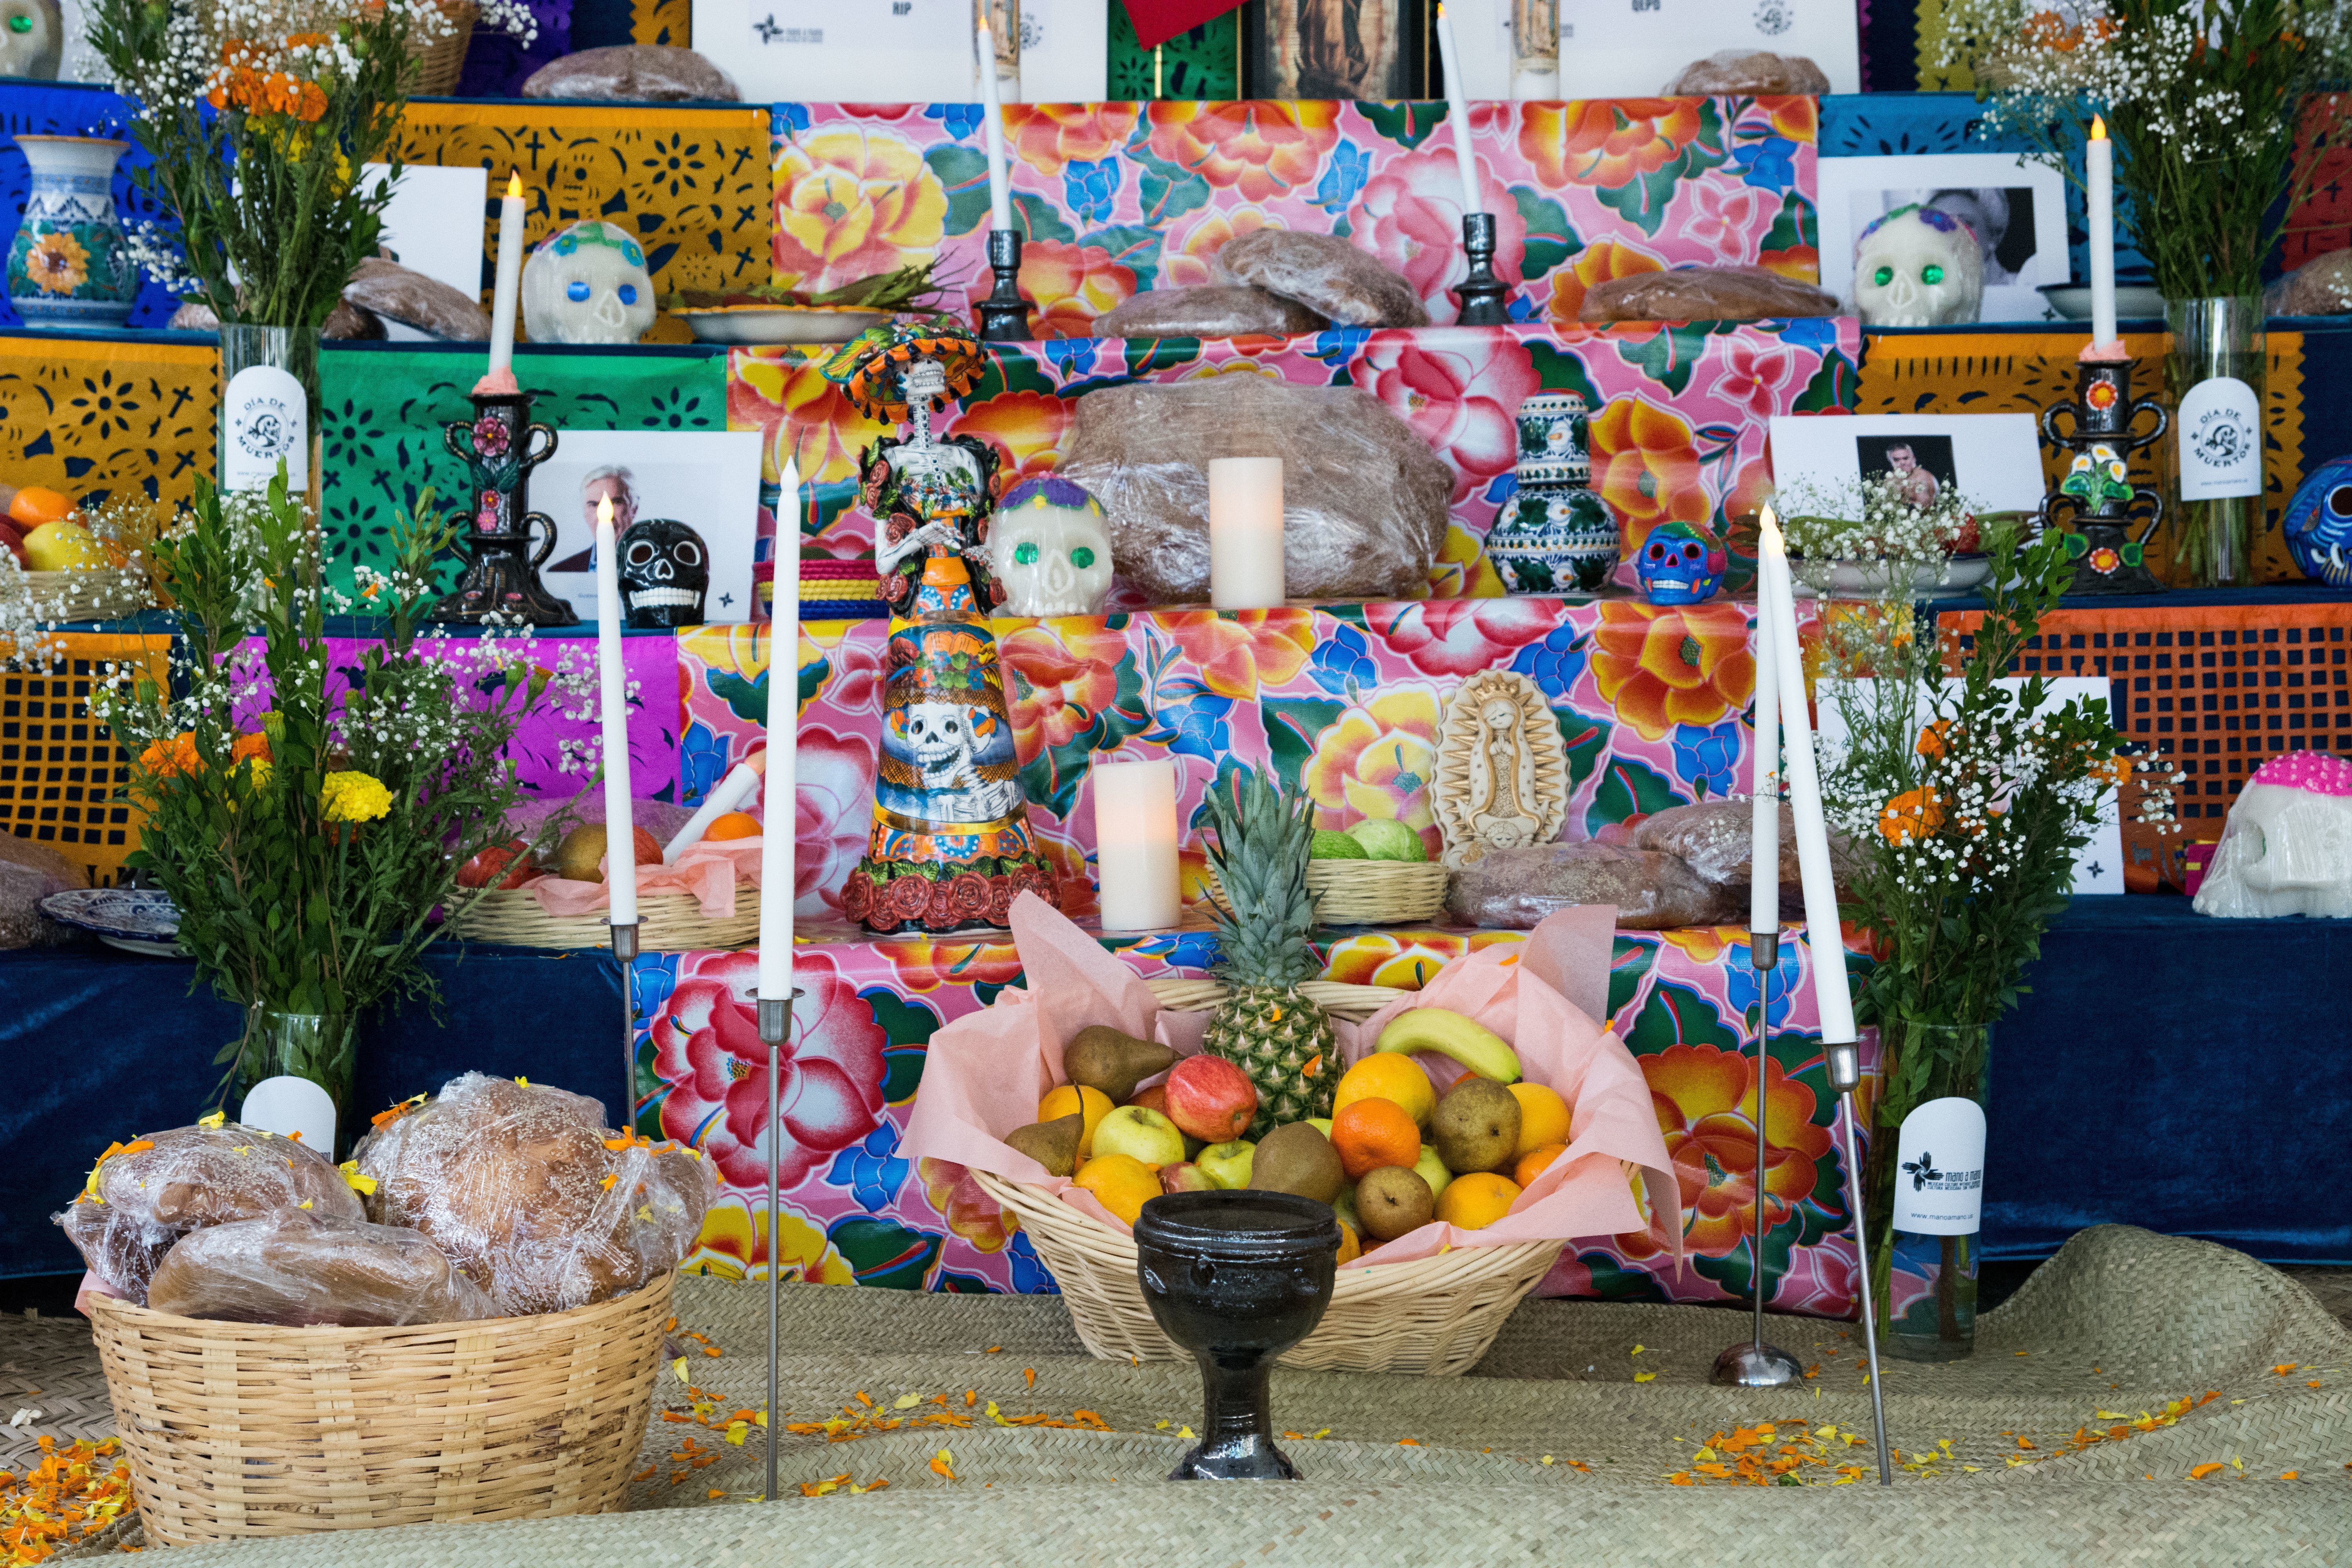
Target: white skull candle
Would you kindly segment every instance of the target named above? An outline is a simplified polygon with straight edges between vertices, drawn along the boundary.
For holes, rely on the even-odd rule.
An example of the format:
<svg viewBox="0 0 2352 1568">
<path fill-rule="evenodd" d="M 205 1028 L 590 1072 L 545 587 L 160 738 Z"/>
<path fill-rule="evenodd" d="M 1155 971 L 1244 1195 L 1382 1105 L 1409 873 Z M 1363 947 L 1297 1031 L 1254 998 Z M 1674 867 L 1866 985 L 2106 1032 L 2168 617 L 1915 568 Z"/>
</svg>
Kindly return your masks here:
<svg viewBox="0 0 2352 1568">
<path fill-rule="evenodd" d="M 585 220 L 572 225 L 533 251 L 523 267 L 520 303 L 529 338 L 537 342 L 612 344 L 635 343 L 654 322 L 656 310 L 644 249 L 620 227 L 599 220 Z"/>
<path fill-rule="evenodd" d="M 1914 205 L 1896 208 L 1873 222 L 1858 238 L 1854 265 L 1856 310 L 1866 326 L 1918 327 L 1978 321 L 1984 290 L 1983 256 L 1977 238 L 1965 223 L 1948 213 Z"/>
<path fill-rule="evenodd" d="M 1005 591 L 1003 613 L 1027 616 L 1093 616 L 1100 611 L 1109 591 L 1114 565 L 1105 516 L 1099 504 L 1083 487 L 1050 475 L 1021 484 L 1005 497 L 990 523 L 989 546 L 992 576 Z"/>
<path fill-rule="evenodd" d="M 2352 763 L 2325 752 L 2294 752 L 2273 757 L 2257 769 L 2234 803 L 2193 905 L 2199 913 L 2227 918 L 2272 917 L 2294 914 L 2336 917 L 2352 916 Z"/>
</svg>

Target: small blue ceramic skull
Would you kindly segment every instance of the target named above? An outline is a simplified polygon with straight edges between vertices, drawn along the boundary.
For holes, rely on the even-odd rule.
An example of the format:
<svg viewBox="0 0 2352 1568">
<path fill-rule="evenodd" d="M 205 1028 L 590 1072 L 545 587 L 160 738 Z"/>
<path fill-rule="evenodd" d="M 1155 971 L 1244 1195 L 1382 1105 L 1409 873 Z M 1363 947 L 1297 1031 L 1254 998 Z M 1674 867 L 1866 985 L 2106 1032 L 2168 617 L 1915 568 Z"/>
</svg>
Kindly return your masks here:
<svg viewBox="0 0 2352 1568">
<path fill-rule="evenodd" d="M 2352 457 L 2341 457 L 2319 466 L 2299 488 L 2286 510 L 2283 531 L 2295 563 L 2310 579 L 2339 587 L 2352 586 Z"/>
<path fill-rule="evenodd" d="M 1681 605 L 1701 603 L 1717 595 L 1727 567 L 1727 557 L 1724 548 L 1710 533 L 1690 523 L 1674 520 L 1652 529 L 1635 558 L 1635 571 L 1650 601 L 1660 605 Z"/>
</svg>

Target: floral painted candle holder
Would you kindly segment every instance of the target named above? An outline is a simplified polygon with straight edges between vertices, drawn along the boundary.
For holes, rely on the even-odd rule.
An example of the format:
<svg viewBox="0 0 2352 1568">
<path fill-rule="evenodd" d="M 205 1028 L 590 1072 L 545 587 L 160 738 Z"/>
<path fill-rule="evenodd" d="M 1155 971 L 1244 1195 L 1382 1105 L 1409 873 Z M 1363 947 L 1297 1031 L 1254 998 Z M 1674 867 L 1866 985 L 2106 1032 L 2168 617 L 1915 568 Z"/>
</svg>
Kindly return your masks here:
<svg viewBox="0 0 2352 1568">
<path fill-rule="evenodd" d="M 467 463 L 469 515 L 460 539 L 467 563 L 457 585 L 436 604 L 428 618 L 442 623 L 565 626 L 579 620 L 571 604 L 548 593 L 538 574 L 556 545 L 556 527 L 550 516 L 527 510 L 529 474 L 555 452 L 558 437 L 551 426 L 530 422 L 529 394 L 473 394 L 474 419 L 449 422 L 444 428 L 447 451 Z M 531 550 L 532 525 L 544 527 L 544 542 Z"/>
<path fill-rule="evenodd" d="M 2166 587 L 2146 569 L 2145 546 L 2162 519 L 2163 499 L 2153 488 L 2133 484 L 2127 476 L 2130 455 L 2162 439 L 2170 418 L 2158 399 L 2130 399 L 2131 360 L 2082 361 L 2075 398 L 2046 408 L 2040 424 L 2043 438 L 2072 452 L 2069 470 L 2044 501 L 2043 518 L 2052 528 L 2071 521 L 2066 545 L 2075 563 L 2074 594 L 2105 595 L 2162 593 Z M 2154 413 L 2154 426 L 2143 434 L 2133 434 L 2142 414 Z M 2061 414 L 2071 415 L 2071 429 L 2063 435 L 2058 428 Z"/>
</svg>

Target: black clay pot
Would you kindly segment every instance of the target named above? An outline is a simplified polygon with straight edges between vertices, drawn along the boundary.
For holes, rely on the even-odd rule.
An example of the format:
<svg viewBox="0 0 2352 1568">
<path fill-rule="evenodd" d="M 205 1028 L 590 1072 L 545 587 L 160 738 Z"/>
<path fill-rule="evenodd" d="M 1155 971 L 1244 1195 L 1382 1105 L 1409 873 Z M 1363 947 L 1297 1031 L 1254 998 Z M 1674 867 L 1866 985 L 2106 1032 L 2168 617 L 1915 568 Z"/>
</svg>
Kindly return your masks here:
<svg viewBox="0 0 2352 1568">
<path fill-rule="evenodd" d="M 1169 1479 L 1297 1479 L 1297 1469 L 1272 1440 L 1268 1395 L 1271 1367 L 1277 1356 L 1312 1333 L 1331 1301 L 1340 1230 L 1330 1205 L 1283 1193 L 1247 1191 L 1166 1194 L 1145 1203 L 1134 1229 L 1141 1289 L 1160 1329 L 1198 1359 L 1205 1384 L 1202 1437 Z"/>
</svg>

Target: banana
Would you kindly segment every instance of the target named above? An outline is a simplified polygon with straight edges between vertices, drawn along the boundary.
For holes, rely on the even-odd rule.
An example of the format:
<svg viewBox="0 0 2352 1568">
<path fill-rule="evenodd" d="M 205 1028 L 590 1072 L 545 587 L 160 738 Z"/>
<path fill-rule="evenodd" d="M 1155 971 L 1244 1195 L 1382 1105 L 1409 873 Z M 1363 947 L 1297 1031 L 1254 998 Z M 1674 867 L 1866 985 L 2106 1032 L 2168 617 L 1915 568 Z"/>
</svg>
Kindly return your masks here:
<svg viewBox="0 0 2352 1568">
<path fill-rule="evenodd" d="M 1451 1058 L 1478 1076 L 1508 1085 L 1522 1077 L 1521 1061 L 1514 1049 L 1496 1034 L 1462 1014 L 1444 1008 L 1427 1007 L 1410 1010 L 1399 1016 L 1384 1029 L 1374 1049 L 1380 1052 L 1435 1052 Z"/>
</svg>

